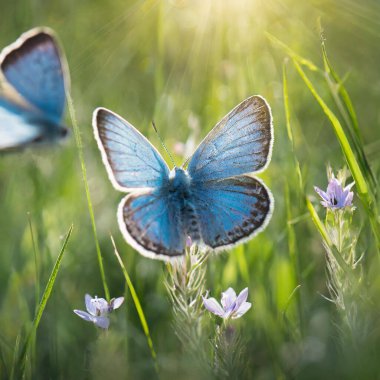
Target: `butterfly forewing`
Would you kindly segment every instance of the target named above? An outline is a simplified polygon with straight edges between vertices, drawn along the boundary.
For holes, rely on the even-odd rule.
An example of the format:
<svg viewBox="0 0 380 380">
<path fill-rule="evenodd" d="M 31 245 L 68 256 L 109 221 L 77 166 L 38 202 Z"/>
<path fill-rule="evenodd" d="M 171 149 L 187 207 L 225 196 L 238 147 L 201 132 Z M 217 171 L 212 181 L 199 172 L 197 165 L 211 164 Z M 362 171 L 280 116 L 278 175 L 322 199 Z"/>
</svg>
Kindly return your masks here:
<svg viewBox="0 0 380 380">
<path fill-rule="evenodd" d="M 269 220 L 273 209 L 273 202 L 272 197 L 268 189 L 259 180 L 249 176 L 236 176 L 238 177 L 215 181 L 210 181 L 200 184 L 196 184 L 192 185 L 193 202 L 198 218 L 202 239 L 205 244 L 213 249 L 222 247 L 226 248 L 246 239 L 250 238 L 265 227 Z"/>
<path fill-rule="evenodd" d="M 60 122 L 64 111 L 65 103 L 65 88 L 68 80 L 65 66 L 66 62 L 60 51 L 54 36 L 50 30 L 37 28 L 25 33 L 13 44 L 4 49 L 1 54 L 0 63 L 1 70 L 8 83 L 12 85 L 19 94 L 40 111 L 51 119 Z"/>
<path fill-rule="evenodd" d="M 189 163 L 188 170 L 191 176 L 194 181 L 204 181 L 215 180 L 259 171 L 264 169 L 270 158 L 273 140 L 272 123 L 272 119 L 270 109 L 266 101 L 261 96 L 252 96 L 241 103 L 236 107 L 218 123 L 200 144 Z"/>
<path fill-rule="evenodd" d="M 169 170 L 165 162 L 157 150 L 151 145 L 149 141 L 128 122 L 112 112 L 103 108 L 99 108 L 94 112 L 93 121 L 94 133 L 106 167 L 110 178 L 115 187 L 122 191 L 130 191 L 131 189 L 150 188 L 156 188 L 164 185 L 168 179 Z"/>
</svg>

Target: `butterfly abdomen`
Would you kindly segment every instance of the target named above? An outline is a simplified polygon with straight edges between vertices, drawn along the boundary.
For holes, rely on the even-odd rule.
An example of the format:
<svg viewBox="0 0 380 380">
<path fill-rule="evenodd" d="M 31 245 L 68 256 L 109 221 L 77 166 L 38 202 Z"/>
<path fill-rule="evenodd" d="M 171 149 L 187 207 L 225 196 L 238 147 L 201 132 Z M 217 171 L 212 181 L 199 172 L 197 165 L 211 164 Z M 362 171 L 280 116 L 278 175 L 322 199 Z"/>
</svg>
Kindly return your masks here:
<svg viewBox="0 0 380 380">
<path fill-rule="evenodd" d="M 184 229 L 188 236 L 190 236 L 193 242 L 198 242 L 201 240 L 200 227 L 198 217 L 195 208 L 191 202 L 185 200 L 184 205 L 182 210 L 182 218 L 184 226 Z"/>
<path fill-rule="evenodd" d="M 176 221 L 182 225 L 182 229 L 195 243 L 201 239 L 199 222 L 195 207 L 194 206 L 192 200 L 192 195 L 190 185 L 191 180 L 188 174 L 185 170 L 176 167 L 172 171 L 169 177 L 169 195 L 174 199 L 174 203 L 179 205 L 179 212 L 178 221 Z"/>
</svg>

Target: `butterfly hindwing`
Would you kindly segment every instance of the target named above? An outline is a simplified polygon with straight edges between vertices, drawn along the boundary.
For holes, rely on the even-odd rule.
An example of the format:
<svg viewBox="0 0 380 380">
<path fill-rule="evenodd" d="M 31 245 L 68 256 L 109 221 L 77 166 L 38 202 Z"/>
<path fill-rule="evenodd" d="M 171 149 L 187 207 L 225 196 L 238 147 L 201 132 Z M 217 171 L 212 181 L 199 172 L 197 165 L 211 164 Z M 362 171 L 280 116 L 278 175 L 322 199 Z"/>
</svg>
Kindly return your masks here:
<svg viewBox="0 0 380 380">
<path fill-rule="evenodd" d="M 118 219 L 120 228 L 126 240 L 136 249 L 145 256 L 156 258 L 169 258 L 184 254 L 185 250 L 185 236 L 183 232 L 179 216 L 180 215 L 179 204 L 169 198 L 164 188 L 143 193 L 133 193 L 125 197 L 120 203 L 118 213 Z"/>
<path fill-rule="evenodd" d="M 188 171 L 194 181 L 206 181 L 232 177 L 238 175 L 256 172 L 264 169 L 270 158 L 273 141 L 272 118 L 269 106 L 265 100 L 260 96 L 251 96 L 237 106 L 216 125 L 201 143 L 192 157 L 188 166 Z"/>
<path fill-rule="evenodd" d="M 270 192 L 260 180 L 249 176 L 238 176 L 232 178 L 214 181 L 210 181 L 200 184 L 196 184 L 192 187 L 193 203 L 197 214 L 202 240 L 207 246 L 214 249 L 219 248 L 227 248 L 239 242 L 252 237 L 266 226 L 271 216 L 273 208 L 273 200 Z"/>
<path fill-rule="evenodd" d="M 145 137 L 128 122 L 114 113 L 104 108 L 99 108 L 94 111 L 93 124 L 95 136 L 111 181 L 116 188 L 122 191 L 130 191 L 131 189 L 150 188 L 155 188 L 160 187 L 168 181 L 169 170 L 165 162 L 159 153 Z"/>
<path fill-rule="evenodd" d="M 26 121 L 27 114 L 23 108 L 9 102 L 5 99 L 0 97 L 0 151 L 9 150 L 22 147 L 29 144 L 37 139 L 41 138 L 42 131 L 39 125 L 35 123 L 31 123 Z"/>
<path fill-rule="evenodd" d="M 53 33 L 48 29 L 36 28 L 25 33 L 14 43 L 4 49 L 1 54 L 0 63 L 0 68 L 7 82 L 26 100 L 40 111 L 44 115 L 57 122 L 60 122 L 64 111 L 65 103 L 65 86 L 68 85 L 68 76 L 66 73 L 66 62 L 59 48 Z"/>
</svg>

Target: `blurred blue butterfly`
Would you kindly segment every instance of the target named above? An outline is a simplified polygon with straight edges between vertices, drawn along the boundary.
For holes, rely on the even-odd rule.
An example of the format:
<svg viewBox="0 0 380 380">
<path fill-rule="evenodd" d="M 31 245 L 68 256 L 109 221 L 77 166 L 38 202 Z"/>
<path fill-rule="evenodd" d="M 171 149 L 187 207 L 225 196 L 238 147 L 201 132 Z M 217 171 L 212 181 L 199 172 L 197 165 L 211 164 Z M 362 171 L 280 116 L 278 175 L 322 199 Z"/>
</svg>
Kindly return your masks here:
<svg viewBox="0 0 380 380">
<path fill-rule="evenodd" d="M 174 167 L 171 171 L 159 153 L 142 134 L 128 122 L 107 109 L 99 108 L 94 111 L 93 122 L 95 136 L 111 181 L 116 189 L 125 192 L 132 192 L 121 201 L 118 210 L 118 220 L 120 228 L 127 242 L 144 256 L 166 260 L 185 253 L 187 236 L 191 238 L 192 242 L 216 250 L 222 250 L 249 239 L 265 228 L 269 221 L 273 210 L 274 202 L 270 190 L 257 178 L 247 175 L 247 173 L 257 173 L 265 169 L 270 160 L 273 142 L 273 132 L 271 111 L 265 99 L 260 96 L 252 96 L 238 105 L 215 126 L 195 151 L 187 167 Z"/>
<path fill-rule="evenodd" d="M 47 142 L 59 139 L 67 134 L 67 128 L 61 124 L 65 106 L 65 89 L 68 84 L 68 78 L 65 59 L 59 47 L 53 32 L 47 28 L 35 28 L 23 34 L 17 41 L 3 49 L 0 56 L 0 74 L 3 80 L 0 96 L 0 151 L 19 149 L 34 143 Z"/>
</svg>

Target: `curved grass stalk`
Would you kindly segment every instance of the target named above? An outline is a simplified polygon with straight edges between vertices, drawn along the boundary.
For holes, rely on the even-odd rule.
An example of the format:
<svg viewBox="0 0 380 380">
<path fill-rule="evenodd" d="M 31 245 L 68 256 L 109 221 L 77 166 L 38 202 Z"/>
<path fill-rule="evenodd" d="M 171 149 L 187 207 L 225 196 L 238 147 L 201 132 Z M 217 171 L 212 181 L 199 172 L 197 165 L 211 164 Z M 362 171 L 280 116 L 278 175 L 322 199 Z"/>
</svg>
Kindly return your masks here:
<svg viewBox="0 0 380 380">
<path fill-rule="evenodd" d="M 376 241 L 377 252 L 380 254 L 380 227 L 379 222 L 377 219 L 377 208 L 376 201 L 369 190 L 365 176 L 358 162 L 349 142 L 347 137 L 339 120 L 327 105 L 317 91 L 297 61 L 293 59 L 293 62 L 300 76 L 328 118 L 332 125 L 335 133 L 340 144 L 345 158 L 355 182 L 356 187 L 358 191 L 358 194 L 369 216 L 372 231 Z"/>
<path fill-rule="evenodd" d="M 20 379 L 24 376 L 25 367 L 27 356 L 30 346 L 37 331 L 39 324 L 47 303 L 49 299 L 54 286 L 55 282 L 63 257 L 65 250 L 73 229 L 73 225 L 71 225 L 69 229 L 59 254 L 50 275 L 35 316 L 31 330 L 30 330 L 22 347 L 18 356 L 16 352 L 17 358 L 13 364 L 11 379 Z M 19 344 L 16 342 L 16 350 L 18 351 Z"/>
<path fill-rule="evenodd" d="M 80 162 L 81 166 L 82 176 L 84 184 L 88 208 L 90 216 L 91 222 L 95 243 L 98 261 L 99 268 L 103 285 L 106 300 L 110 302 L 110 295 L 108 285 L 107 285 L 102 255 L 98 238 L 94 214 L 88 182 L 87 177 L 87 173 L 84 159 L 83 150 L 83 146 L 79 128 L 77 122 L 72 97 L 68 90 L 66 93 L 69 111 L 73 127 Z"/>
<path fill-rule="evenodd" d="M 117 250 L 116 245 L 112 236 L 111 235 L 111 240 L 114 248 L 114 252 L 120 265 L 124 275 L 127 284 L 137 311 L 140 321 L 142 327 L 147 340 L 148 346 L 154 363 L 155 371 L 159 377 L 159 369 L 157 361 L 157 357 L 156 353 L 154 349 L 152 338 L 151 339 L 149 328 L 139 299 L 132 282 L 124 264 Z"/>
<path fill-rule="evenodd" d="M 322 98 L 318 93 L 312 83 L 307 76 L 297 61 L 293 60 L 294 65 L 305 84 L 319 104 L 331 123 L 334 129 L 334 131 L 341 146 L 344 155 L 346 159 L 351 172 L 355 180 L 358 191 L 363 197 L 367 198 L 368 194 L 368 187 L 364 176 L 360 168 L 353 151 L 345 134 L 341 124 L 338 119 L 335 115 L 327 105 Z"/>
</svg>

